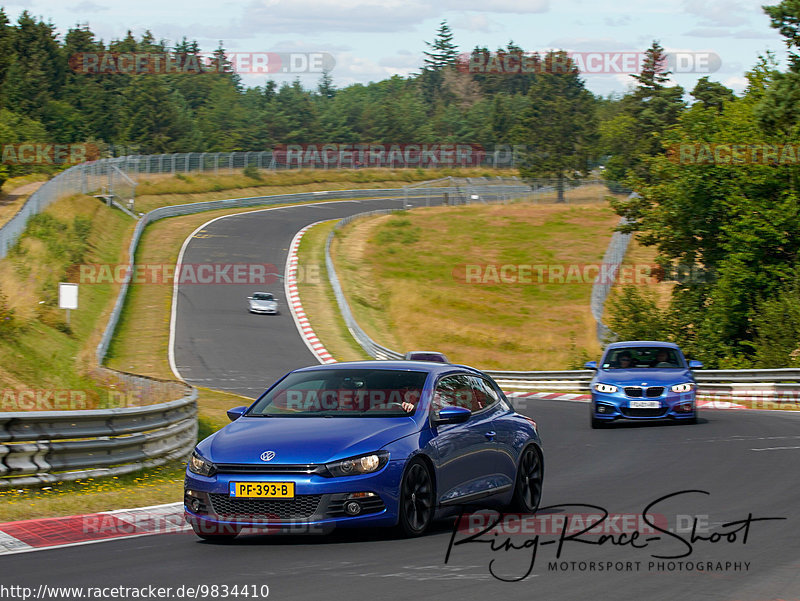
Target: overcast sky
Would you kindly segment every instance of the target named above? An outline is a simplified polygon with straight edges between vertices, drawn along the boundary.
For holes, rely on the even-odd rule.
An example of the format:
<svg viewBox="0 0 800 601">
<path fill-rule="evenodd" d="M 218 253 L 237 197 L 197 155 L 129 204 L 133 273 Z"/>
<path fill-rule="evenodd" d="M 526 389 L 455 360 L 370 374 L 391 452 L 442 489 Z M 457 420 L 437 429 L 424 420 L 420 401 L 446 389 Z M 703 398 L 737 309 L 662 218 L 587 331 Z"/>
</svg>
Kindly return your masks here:
<svg viewBox="0 0 800 601">
<path fill-rule="evenodd" d="M 146 29 L 172 44 L 184 37 L 197 40 L 203 50 L 212 51 L 221 39 L 226 49 L 241 53 L 328 53 L 336 63 L 331 73 L 336 86 L 382 80 L 396 74 L 404 76 L 419 71 L 427 41 L 433 41 L 441 19 L 447 19 L 460 51 L 467 52 L 478 44 L 494 50 L 512 40 L 526 51 L 539 51 L 554 48 L 577 52 L 598 72 L 585 75 L 587 86 L 596 93 L 624 92 L 630 84 L 625 52 L 643 52 L 655 38 L 682 63 L 678 66 L 688 72 L 674 75 L 674 80 L 690 90 L 702 74 L 741 92 L 746 82 L 743 75 L 766 50 L 773 50 L 785 65 L 785 45 L 756 0 L 662 0 L 655 2 L 608 0 L 445 0 L 436 3 L 423 0 L 246 0 L 239 2 L 220 0 L 129 0 L 79 1 L 25 0 L 4 7 L 13 22 L 24 9 L 53 22 L 61 34 L 78 23 L 86 24 L 104 41 L 123 37 L 129 28 L 138 38 Z M 263 85 L 266 75 L 244 74 L 245 85 Z M 314 86 L 319 77 L 317 72 L 299 76 L 306 87 Z M 294 79 L 298 75 L 278 73 L 271 77 L 280 82 Z M 302 58 L 295 63 L 302 70 Z"/>
</svg>

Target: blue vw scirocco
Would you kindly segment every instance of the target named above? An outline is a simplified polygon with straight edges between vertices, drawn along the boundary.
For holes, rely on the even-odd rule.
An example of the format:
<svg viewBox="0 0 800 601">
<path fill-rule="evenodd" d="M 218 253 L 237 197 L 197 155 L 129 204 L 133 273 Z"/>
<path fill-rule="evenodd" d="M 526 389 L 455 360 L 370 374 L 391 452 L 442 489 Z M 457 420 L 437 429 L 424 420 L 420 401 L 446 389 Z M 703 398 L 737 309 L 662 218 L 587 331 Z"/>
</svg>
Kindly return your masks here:
<svg viewBox="0 0 800 601">
<path fill-rule="evenodd" d="M 466 366 L 418 361 L 363 361 L 306 367 L 288 373 L 249 406 L 228 410 L 231 423 L 198 444 L 187 466 L 184 498 L 186 518 L 200 538 L 215 540 L 232 539 L 244 528 L 286 532 L 327 532 L 339 526 L 396 526 L 407 536 L 420 536 L 434 519 L 458 512 L 464 506 L 482 506 L 534 513 L 540 502 L 543 478 L 543 452 L 535 421 L 515 412 L 495 381 L 480 371 Z"/>
</svg>

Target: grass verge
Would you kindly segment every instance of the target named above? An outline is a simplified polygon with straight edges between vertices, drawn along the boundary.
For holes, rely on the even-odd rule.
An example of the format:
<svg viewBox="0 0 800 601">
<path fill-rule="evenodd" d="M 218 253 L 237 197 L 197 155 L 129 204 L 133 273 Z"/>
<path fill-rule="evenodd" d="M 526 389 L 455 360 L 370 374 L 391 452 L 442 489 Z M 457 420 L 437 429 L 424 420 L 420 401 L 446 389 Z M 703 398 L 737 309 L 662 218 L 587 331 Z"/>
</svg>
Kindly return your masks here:
<svg viewBox="0 0 800 601">
<path fill-rule="evenodd" d="M 550 269 L 600 263 L 617 218 L 605 203 L 579 204 L 517 204 L 424 208 L 401 214 L 359 220 L 338 231 L 332 250 L 339 277 L 358 322 L 374 340 L 396 350 L 422 349 L 443 351 L 451 360 L 488 369 L 531 370 L 568 368 L 583 362 L 587 356 L 600 354 L 589 306 L 592 278 L 583 278 L 580 283 L 552 282 L 536 283 L 504 283 L 490 279 L 483 284 L 465 284 L 465 265 L 478 265 L 487 277 L 487 265 L 546 265 Z"/>
<path fill-rule="evenodd" d="M 117 477 L 93 478 L 67 483 L 58 483 L 42 488 L 13 489 L 0 491 L 0 522 L 50 517 L 76 515 L 125 508 L 129 508 L 181 501 L 185 462 L 174 462 L 158 467 Z"/>
<path fill-rule="evenodd" d="M 109 209 L 91 197 L 74 196 L 54 203 L 42 213 L 32 218 L 25 233 L 0 263 L 0 291 L 5 294 L 8 318 L 0 330 L 0 385 L 6 390 L 62 390 L 81 391 L 87 393 L 87 405 L 71 408 L 80 409 L 104 406 L 99 397 L 99 387 L 88 375 L 94 363 L 93 355 L 119 287 L 111 284 L 81 284 L 79 288 L 79 309 L 71 311 L 69 324 L 64 310 L 58 308 L 58 282 L 74 281 L 74 265 L 86 263 L 119 263 L 123 254 L 122 246 L 130 239 L 134 224 L 133 220 L 118 211 Z M 4 393 L 3 411 L 26 410 L 9 405 L 14 399 Z M 26 407 L 41 410 L 71 407 Z"/>
<path fill-rule="evenodd" d="M 324 252 L 327 239 L 338 220 L 331 220 L 318 225 L 306 231 L 298 249 L 298 264 L 302 267 L 306 277 L 298 283 L 298 291 L 303 307 L 313 327 L 315 333 L 327 350 L 339 361 L 371 359 L 351 335 L 343 319 L 328 278 Z"/>
<path fill-rule="evenodd" d="M 383 188 L 396 188 L 416 182 L 451 176 L 457 177 L 510 176 L 517 175 L 515 170 L 489 170 L 477 168 L 453 169 L 398 169 L 371 168 L 354 170 L 309 170 L 257 171 L 257 177 L 246 176 L 241 170 L 216 175 L 208 173 L 140 176 L 137 188 L 136 211 L 145 212 L 161 206 L 218 200 L 231 198 L 231 192 L 235 190 L 235 197 L 250 197 L 329 190 Z"/>
</svg>

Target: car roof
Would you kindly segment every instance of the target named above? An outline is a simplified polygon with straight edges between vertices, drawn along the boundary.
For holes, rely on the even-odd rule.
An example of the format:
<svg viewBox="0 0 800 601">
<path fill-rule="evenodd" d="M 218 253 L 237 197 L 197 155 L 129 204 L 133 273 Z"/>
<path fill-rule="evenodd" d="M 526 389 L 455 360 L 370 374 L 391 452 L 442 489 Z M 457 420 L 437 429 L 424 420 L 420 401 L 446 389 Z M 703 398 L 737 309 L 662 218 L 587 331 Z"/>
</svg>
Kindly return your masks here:
<svg viewBox="0 0 800 601">
<path fill-rule="evenodd" d="M 678 345 L 674 343 L 662 341 L 654 341 L 643 340 L 639 341 L 624 341 L 611 343 L 606 347 L 606 351 L 619 348 L 626 348 L 642 346 L 660 347 L 680 350 Z"/>
<path fill-rule="evenodd" d="M 477 375 L 485 375 L 479 370 L 469 366 L 454 364 L 424 361 L 404 360 L 369 360 L 365 361 L 340 362 L 328 364 L 316 365 L 297 369 L 297 371 L 336 370 L 341 369 L 366 368 L 392 370 L 404 370 L 423 371 L 437 375 L 454 372 L 468 372 Z"/>
</svg>

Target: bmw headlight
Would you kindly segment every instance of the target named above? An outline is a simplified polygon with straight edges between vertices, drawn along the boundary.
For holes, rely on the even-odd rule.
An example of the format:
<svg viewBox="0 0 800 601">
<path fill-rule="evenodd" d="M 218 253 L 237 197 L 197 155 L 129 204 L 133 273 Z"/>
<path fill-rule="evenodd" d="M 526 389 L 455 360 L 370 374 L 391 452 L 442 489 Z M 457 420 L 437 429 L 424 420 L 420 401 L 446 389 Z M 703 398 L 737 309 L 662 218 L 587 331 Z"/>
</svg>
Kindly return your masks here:
<svg viewBox="0 0 800 601">
<path fill-rule="evenodd" d="M 618 388 L 617 386 L 601 383 L 596 383 L 594 386 L 595 390 L 602 393 L 612 393 L 617 392 Z"/>
<path fill-rule="evenodd" d="M 216 471 L 216 466 L 211 462 L 203 458 L 195 450 L 189 459 L 188 464 L 189 471 L 196 474 L 204 476 L 212 476 Z"/>
<path fill-rule="evenodd" d="M 326 467 L 332 476 L 336 477 L 366 474 L 375 472 L 382 468 L 388 461 L 389 453 L 384 451 L 345 459 L 326 464 Z"/>
<path fill-rule="evenodd" d="M 692 391 L 695 387 L 695 383 L 682 383 L 671 386 L 671 391 L 677 393 L 684 393 Z"/>
</svg>

